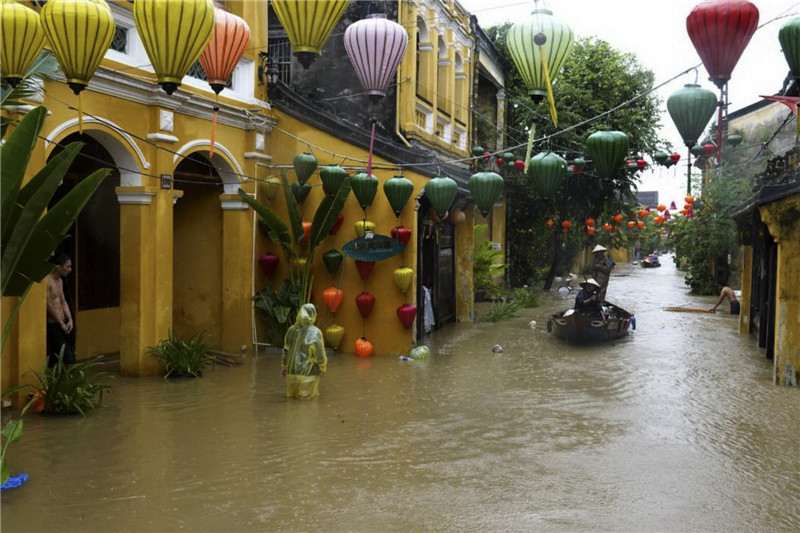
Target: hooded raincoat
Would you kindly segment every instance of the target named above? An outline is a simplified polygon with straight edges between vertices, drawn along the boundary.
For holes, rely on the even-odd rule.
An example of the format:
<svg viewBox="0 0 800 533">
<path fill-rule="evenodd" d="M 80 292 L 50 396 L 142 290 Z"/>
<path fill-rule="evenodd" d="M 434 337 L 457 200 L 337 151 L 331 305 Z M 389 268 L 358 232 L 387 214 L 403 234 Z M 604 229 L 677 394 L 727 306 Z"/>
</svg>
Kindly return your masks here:
<svg viewBox="0 0 800 533">
<path fill-rule="evenodd" d="M 295 324 L 290 327 L 286 334 L 282 354 L 282 368 L 285 372 L 287 397 L 293 397 L 301 399 L 313 399 L 319 395 L 318 387 L 320 376 L 326 372 L 327 360 L 322 331 L 314 325 L 317 314 L 315 306 L 311 304 L 305 304 L 298 311 Z"/>
</svg>

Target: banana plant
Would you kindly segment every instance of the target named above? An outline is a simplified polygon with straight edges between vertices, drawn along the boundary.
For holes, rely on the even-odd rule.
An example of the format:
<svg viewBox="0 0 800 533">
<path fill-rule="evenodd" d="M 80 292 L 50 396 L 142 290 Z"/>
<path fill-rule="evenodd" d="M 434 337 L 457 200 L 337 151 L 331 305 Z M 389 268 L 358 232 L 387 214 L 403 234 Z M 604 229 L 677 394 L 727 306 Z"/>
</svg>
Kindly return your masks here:
<svg viewBox="0 0 800 533">
<path fill-rule="evenodd" d="M 312 283 L 311 268 L 316 247 L 328 236 L 351 191 L 350 177 L 346 178 L 334 196 L 325 195 L 315 212 L 306 244 L 302 245 L 305 236 L 300 208 L 288 182 L 285 170 L 280 173 L 288 220 L 284 221 L 269 208 L 254 199 L 240 188 L 239 194 L 254 210 L 259 216 L 259 226 L 268 238 L 281 247 L 286 263 L 289 267 L 289 277 L 281 285 L 277 292 L 268 287 L 256 294 L 256 305 L 268 315 L 273 345 L 282 342 L 285 332 L 294 320 L 298 308 L 309 301 Z M 306 251 L 305 257 L 301 256 L 300 251 Z"/>
</svg>

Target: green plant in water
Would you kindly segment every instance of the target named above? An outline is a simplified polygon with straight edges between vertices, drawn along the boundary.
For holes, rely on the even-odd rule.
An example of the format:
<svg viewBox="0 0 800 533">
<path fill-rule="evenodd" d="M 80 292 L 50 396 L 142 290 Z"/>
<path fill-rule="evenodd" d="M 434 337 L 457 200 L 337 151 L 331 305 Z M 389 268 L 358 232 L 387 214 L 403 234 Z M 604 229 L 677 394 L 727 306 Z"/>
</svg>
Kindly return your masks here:
<svg viewBox="0 0 800 533">
<path fill-rule="evenodd" d="M 346 201 L 351 190 L 350 177 L 346 177 L 334 196 L 325 195 L 316 210 L 312 222 L 307 243 L 301 246 L 304 238 L 303 221 L 299 205 L 289 186 L 285 170 L 281 169 L 280 173 L 289 225 L 282 220 L 268 207 L 258 202 L 240 188 L 239 194 L 245 202 L 249 204 L 260 217 L 259 226 L 269 239 L 281 247 L 286 263 L 289 267 L 289 278 L 285 279 L 277 291 L 268 286 L 254 295 L 256 306 L 263 312 L 267 325 L 267 336 L 273 345 L 281 346 L 286 333 L 295 320 L 298 309 L 304 304 L 310 302 L 310 292 L 312 284 L 311 268 L 316 247 L 327 237 Z M 298 261 L 305 249 L 304 261 Z"/>
<path fill-rule="evenodd" d="M 514 288 L 509 295 L 509 299 L 516 303 L 523 308 L 534 308 L 540 306 L 540 292 L 532 290 L 528 288 Z"/>
<path fill-rule="evenodd" d="M 504 256 L 503 251 L 492 249 L 492 243 L 488 240 L 482 239 L 488 228 L 488 224 L 478 224 L 473 228 L 474 236 L 473 269 L 473 286 L 476 291 L 484 290 L 489 298 L 493 299 L 502 295 L 502 288 L 497 286 L 497 278 L 502 275 L 505 270 L 509 265 L 505 263 L 497 263 L 503 260 Z"/>
<path fill-rule="evenodd" d="M 63 346 L 61 352 L 47 357 L 47 365 L 51 357 L 56 357 L 56 362 L 52 367 L 48 367 L 42 372 L 31 371 L 37 378 L 40 383 L 31 385 L 37 393 L 31 402 L 42 401 L 41 411 L 37 408 L 39 412 L 50 414 L 80 414 L 85 416 L 86 411 L 102 405 L 104 393 L 112 388 L 101 381 L 109 376 L 109 373 L 96 371 L 95 367 L 103 364 L 102 356 L 97 357 L 70 365 L 66 365 L 63 361 Z M 30 401 L 25 410 L 31 405 Z"/>
<path fill-rule="evenodd" d="M 174 330 L 170 330 L 168 338 L 160 340 L 157 346 L 148 348 L 148 352 L 163 362 L 165 366 L 165 378 L 175 375 L 200 377 L 202 373 L 202 367 L 214 360 L 214 356 L 208 353 L 212 345 L 205 341 L 205 333 L 194 336 L 187 341 L 180 339 Z"/>
<path fill-rule="evenodd" d="M 486 318 L 491 322 L 498 322 L 515 317 L 516 317 L 520 306 L 520 304 L 512 300 L 506 299 L 502 299 L 492 303 L 490 308 L 487 312 Z"/>
</svg>

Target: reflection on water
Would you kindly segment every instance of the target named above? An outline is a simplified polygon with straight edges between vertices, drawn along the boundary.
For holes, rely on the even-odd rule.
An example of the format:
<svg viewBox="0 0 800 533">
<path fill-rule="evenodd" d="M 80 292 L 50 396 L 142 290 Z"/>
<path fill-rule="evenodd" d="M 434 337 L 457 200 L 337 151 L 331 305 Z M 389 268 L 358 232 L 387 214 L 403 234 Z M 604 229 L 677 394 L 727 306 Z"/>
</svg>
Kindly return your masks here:
<svg viewBox="0 0 800 533">
<path fill-rule="evenodd" d="M 584 347 L 564 344 L 546 333 L 546 314 L 571 305 L 571 298 L 547 294 L 541 306 L 501 325 L 484 322 L 457 325 L 429 338 L 432 355 L 429 362 L 406 363 L 390 356 L 360 360 L 351 355 L 332 354 L 318 401 L 286 401 L 277 352 L 259 353 L 237 368 L 215 367 L 193 382 L 117 377 L 105 408 L 82 418 L 26 416 L 23 439 L 10 450 L 11 471 L 31 474 L 25 486 L 2 494 L 2 532 L 23 531 L 536 531 L 795 531 L 800 529 L 800 477 L 797 470 L 800 392 L 771 384 L 771 365 L 751 341 L 736 334 L 736 318 L 725 315 L 667 313 L 664 306 L 712 306 L 712 298 L 691 297 L 668 259 L 659 270 L 618 265 L 609 288 L 609 299 L 636 314 L 638 329 L 629 337 L 607 344 Z"/>
</svg>

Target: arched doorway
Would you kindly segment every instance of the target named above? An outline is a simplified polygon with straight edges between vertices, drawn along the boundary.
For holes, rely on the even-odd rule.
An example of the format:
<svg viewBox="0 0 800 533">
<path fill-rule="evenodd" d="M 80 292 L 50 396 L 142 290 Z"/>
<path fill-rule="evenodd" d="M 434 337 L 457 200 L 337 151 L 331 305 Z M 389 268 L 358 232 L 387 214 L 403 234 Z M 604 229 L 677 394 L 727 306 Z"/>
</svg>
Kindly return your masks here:
<svg viewBox="0 0 800 533">
<path fill-rule="evenodd" d="M 111 168 L 112 172 L 99 186 L 60 245 L 55 249 L 55 254 L 66 253 L 73 261 L 73 273 L 64 280 L 65 295 L 76 323 L 72 339 L 78 360 L 119 351 L 120 261 L 120 209 L 115 190 L 120 184 L 120 172 L 109 150 L 97 139 L 89 133 L 81 134 L 76 133 L 68 136 L 53 149 L 48 160 L 62 151 L 64 146 L 79 140 L 85 144 L 73 162 L 51 201 L 50 207 L 70 191 L 83 179 L 99 169 Z"/>
<path fill-rule="evenodd" d="M 219 198 L 223 191 L 223 184 L 217 171 L 205 155 L 195 152 L 185 157 L 178 165 L 174 173 L 174 188 L 183 192 L 183 196 L 177 200 L 173 213 L 173 329 L 183 340 L 204 332 L 211 343 L 218 344 L 222 336 L 221 320 L 223 283 L 222 266 L 223 234 L 223 216 Z"/>
</svg>

